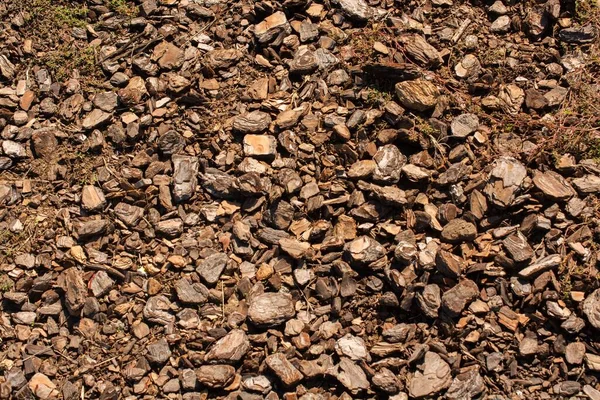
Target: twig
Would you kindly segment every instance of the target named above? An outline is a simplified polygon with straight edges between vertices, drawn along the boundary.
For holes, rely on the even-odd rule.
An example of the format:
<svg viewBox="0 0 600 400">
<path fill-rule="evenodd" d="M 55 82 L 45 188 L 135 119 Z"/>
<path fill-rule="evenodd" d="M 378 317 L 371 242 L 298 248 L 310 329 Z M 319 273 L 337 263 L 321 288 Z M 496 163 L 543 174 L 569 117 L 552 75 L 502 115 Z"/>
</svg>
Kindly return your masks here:
<svg viewBox="0 0 600 400">
<path fill-rule="evenodd" d="M 144 32 L 141 33 L 133 37 L 123 46 L 121 48 L 110 54 L 101 59 L 100 62 L 101 63 L 105 61 L 111 60 L 118 57 L 127 52 L 128 48 L 132 44 L 144 35 Z"/>
<path fill-rule="evenodd" d="M 452 43 L 457 43 L 463 35 L 465 31 L 468 27 L 472 21 L 468 18 L 464 20 L 456 31 L 452 38 Z"/>
<path fill-rule="evenodd" d="M 116 359 L 120 357 L 121 357 L 121 355 L 117 355 L 117 356 L 112 357 L 94 365 L 82 367 L 77 369 L 74 374 L 76 376 L 80 373 L 84 372 L 88 372 L 99 367 L 111 362 Z"/>
<path fill-rule="evenodd" d="M 147 47 L 156 42 L 164 39 L 165 38 L 161 35 L 144 43 L 138 46 L 134 47 L 134 49 L 132 51 L 132 57 L 135 53 L 136 54 L 141 51 L 144 51 Z"/>
<path fill-rule="evenodd" d="M 49 348 L 45 348 L 23 359 L 22 362 L 28 361 L 28 360 L 38 356 L 39 355 L 40 355 L 47 352 L 48 350 L 52 350 L 52 352 L 54 352 L 53 345 L 51 345 L 47 347 Z"/>
<path fill-rule="evenodd" d="M 223 281 L 220 281 L 221 287 L 221 299 L 222 303 L 221 305 L 222 319 L 221 323 L 223 323 L 225 320 L 224 306 L 225 306 L 224 287 Z"/>
<path fill-rule="evenodd" d="M 125 275 L 115 269 L 111 267 L 97 264 L 84 264 L 85 267 L 94 270 L 100 271 L 104 271 L 111 275 L 112 275 L 122 280 L 126 279 L 125 278 Z"/>
</svg>

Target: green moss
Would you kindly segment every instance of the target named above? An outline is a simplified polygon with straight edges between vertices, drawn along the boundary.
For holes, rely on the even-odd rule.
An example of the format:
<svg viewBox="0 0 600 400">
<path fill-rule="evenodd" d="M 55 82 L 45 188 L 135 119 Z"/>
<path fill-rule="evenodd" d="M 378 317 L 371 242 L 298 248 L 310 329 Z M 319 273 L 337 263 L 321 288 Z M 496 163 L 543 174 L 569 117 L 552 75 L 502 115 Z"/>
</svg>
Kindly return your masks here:
<svg viewBox="0 0 600 400">
<path fill-rule="evenodd" d="M 76 4 L 71 4 L 64 2 L 48 0 L 25 0 L 22 4 L 22 10 L 29 15 L 28 22 L 38 28 L 48 31 L 53 31 L 64 26 L 73 27 L 85 27 L 88 10 L 87 7 Z"/>
<path fill-rule="evenodd" d="M 41 61 L 51 72 L 54 77 L 59 81 L 63 81 L 71 77 L 73 70 L 77 69 L 82 77 L 89 83 L 93 83 L 103 78 L 103 74 L 96 60 L 95 52 L 95 48 L 90 46 L 81 49 L 74 46 L 63 45 L 57 49 L 47 53 Z"/>
<path fill-rule="evenodd" d="M 114 12 L 120 14 L 130 17 L 133 17 L 137 15 L 137 7 L 126 0 L 109 0 L 108 5 L 109 9 Z"/>
<path fill-rule="evenodd" d="M 588 145 L 588 149 L 587 154 L 589 158 L 592 158 L 600 162 L 600 138 L 593 138 Z"/>
<path fill-rule="evenodd" d="M 570 294 L 572 290 L 572 285 L 571 280 L 569 275 L 567 275 L 561 279 L 561 291 L 562 297 L 564 301 L 569 301 L 570 299 Z"/>
<path fill-rule="evenodd" d="M 3 293 L 11 291 L 13 289 L 14 285 L 13 281 L 5 274 L 0 274 L 0 292 L 4 292 Z"/>
<path fill-rule="evenodd" d="M 382 90 L 376 86 L 370 86 L 366 91 L 366 100 L 365 98 L 366 103 L 375 106 L 384 104 L 392 99 L 391 94 L 387 92 Z"/>
<path fill-rule="evenodd" d="M 600 8 L 596 0 L 576 0 L 575 3 L 575 20 L 580 23 L 584 24 L 593 20 L 597 19 L 600 13 Z"/>
<path fill-rule="evenodd" d="M 415 127 L 417 131 L 426 136 L 433 137 L 437 136 L 439 132 L 427 121 L 421 117 L 417 117 L 417 119 L 415 123 Z"/>
<path fill-rule="evenodd" d="M 56 22 L 62 25 L 66 25 L 70 27 L 85 27 L 86 23 L 85 19 L 88 11 L 86 7 L 68 6 L 56 6 L 52 12 L 54 14 L 54 18 Z"/>
</svg>

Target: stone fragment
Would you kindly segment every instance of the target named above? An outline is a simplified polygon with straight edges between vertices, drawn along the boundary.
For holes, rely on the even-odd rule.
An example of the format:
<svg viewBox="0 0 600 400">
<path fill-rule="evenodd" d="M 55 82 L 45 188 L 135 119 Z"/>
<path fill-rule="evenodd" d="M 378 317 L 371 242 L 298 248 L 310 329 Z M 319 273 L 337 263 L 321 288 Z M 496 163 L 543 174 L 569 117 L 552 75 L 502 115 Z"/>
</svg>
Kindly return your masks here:
<svg viewBox="0 0 600 400">
<path fill-rule="evenodd" d="M 510 235 L 505 239 L 503 240 L 503 244 L 508 253 L 515 262 L 522 262 L 530 259 L 533 257 L 534 253 L 525 236 L 521 232 L 517 232 Z"/>
<path fill-rule="evenodd" d="M 232 331 L 217 341 L 210 347 L 208 352 L 204 358 L 208 361 L 214 361 L 226 363 L 239 361 L 243 358 L 250 348 L 250 343 L 246 334 L 242 329 L 233 329 Z"/>
<path fill-rule="evenodd" d="M 406 164 L 407 159 L 395 145 L 388 144 L 379 148 L 377 152 L 373 158 L 376 164 L 376 168 L 373 172 L 373 178 L 378 181 L 389 183 L 395 183 L 399 181 L 402 167 Z"/>
<path fill-rule="evenodd" d="M 279 240 L 279 245 L 282 250 L 293 258 L 298 259 L 302 258 L 307 252 L 310 248 L 310 243 L 306 242 L 302 242 L 296 239 L 290 238 L 283 238 Z"/>
<path fill-rule="evenodd" d="M 533 182 L 535 186 L 545 194 L 545 195 L 554 200 L 566 200 L 576 194 L 575 192 L 569 184 L 562 176 L 555 172 L 551 171 L 544 172 L 536 171 L 533 177 Z"/>
<path fill-rule="evenodd" d="M 432 352 L 426 352 L 423 363 L 423 371 L 418 371 L 413 375 L 408 384 L 409 395 L 416 398 L 428 396 L 438 393 L 442 390 L 448 388 L 452 382 L 451 370 L 449 365 L 436 353 Z"/>
<path fill-rule="evenodd" d="M 345 245 L 344 249 L 349 261 L 362 264 L 369 264 L 383 257 L 386 253 L 385 248 L 380 243 L 368 236 L 362 236 Z"/>
<path fill-rule="evenodd" d="M 259 135 L 249 134 L 245 135 L 243 140 L 244 152 L 246 156 L 267 157 L 274 157 L 277 153 L 277 141 L 275 137 L 271 135 Z"/>
<path fill-rule="evenodd" d="M 56 155 L 55 152 L 58 145 L 58 141 L 52 129 L 43 128 L 35 131 L 32 135 L 32 146 L 34 154 L 38 157 L 48 160 L 52 158 Z"/>
<path fill-rule="evenodd" d="M 85 302 L 87 295 L 87 291 L 88 289 L 83 279 L 81 272 L 76 267 L 72 267 L 64 271 L 59 282 L 65 294 L 65 305 L 68 312 L 72 315 L 76 316 L 82 308 Z"/>
<path fill-rule="evenodd" d="M 112 117 L 112 114 L 104 111 L 98 108 L 96 108 L 85 117 L 82 122 L 82 128 L 86 130 L 90 130 L 101 126 L 109 122 Z"/>
<path fill-rule="evenodd" d="M 581 383 L 574 381 L 565 381 L 557 383 L 552 388 L 553 393 L 560 396 L 571 396 L 575 395 L 579 393 L 581 389 Z"/>
<path fill-rule="evenodd" d="M 197 379 L 200 384 L 209 388 L 216 389 L 223 388 L 231 383 L 235 377 L 235 368 L 229 365 L 203 365 L 196 370 Z"/>
<path fill-rule="evenodd" d="M 173 69 L 180 67 L 183 63 L 184 59 L 184 53 L 181 49 L 171 42 L 163 41 L 154 47 L 152 59 L 157 62 L 160 68 L 168 70 Z"/>
<path fill-rule="evenodd" d="M 167 325 L 175 322 L 175 317 L 166 310 L 170 310 L 171 303 L 167 297 L 163 295 L 158 295 L 149 298 L 144 307 L 143 311 L 143 315 L 148 321 L 163 325 Z"/>
<path fill-rule="evenodd" d="M 443 227 L 441 234 L 442 239 L 448 242 L 453 243 L 459 243 L 467 241 L 473 241 L 477 235 L 477 231 L 475 225 L 460 218 L 457 218 L 452 220 L 447 224 Z"/>
<path fill-rule="evenodd" d="M 269 78 L 261 78 L 256 80 L 248 87 L 247 94 L 252 100 L 256 100 L 259 101 L 268 99 L 269 89 Z"/>
<path fill-rule="evenodd" d="M 266 376 L 262 375 L 252 376 L 245 378 L 242 382 L 242 386 L 247 390 L 253 392 L 257 392 L 262 394 L 266 394 L 272 389 L 272 385 L 270 381 Z"/>
<path fill-rule="evenodd" d="M 271 41 L 281 34 L 291 34 L 291 27 L 284 13 L 280 11 L 278 11 L 263 20 L 254 27 L 254 33 L 257 39 L 261 43 L 267 43 Z"/>
<path fill-rule="evenodd" d="M 552 254 L 535 261 L 527 267 L 523 269 L 519 272 L 519 276 L 526 278 L 532 277 L 537 275 L 543 272 L 553 268 L 559 265 L 562 259 L 560 255 L 556 254 Z"/>
<path fill-rule="evenodd" d="M 584 393 L 592 400 L 600 400 L 600 391 L 596 389 L 589 385 L 584 385 L 583 390 Z"/>
<path fill-rule="evenodd" d="M 117 106 L 118 97 L 117 93 L 110 91 L 106 91 L 108 92 L 103 92 L 97 93 L 94 97 L 93 101 L 94 105 L 103 111 L 111 113 Z"/>
<path fill-rule="evenodd" d="M 536 110 L 540 110 L 548 106 L 548 101 L 540 91 L 534 88 L 531 88 L 525 91 L 525 104 L 528 108 Z"/>
<path fill-rule="evenodd" d="M 300 41 L 304 43 L 311 41 L 317 38 L 319 34 L 318 25 L 312 23 L 308 20 L 306 20 L 301 23 L 299 31 Z"/>
<path fill-rule="evenodd" d="M 219 49 L 213 50 L 208 52 L 205 59 L 208 65 L 212 68 L 218 70 L 225 69 L 230 67 L 236 64 L 240 58 L 242 58 L 243 54 L 240 50 L 233 48 L 227 48 L 223 49 Z"/>
<path fill-rule="evenodd" d="M 563 103 L 569 93 L 569 89 L 559 86 L 557 86 L 548 92 L 543 95 L 546 100 L 548 107 L 556 107 Z"/>
<path fill-rule="evenodd" d="M 406 108 L 417 111 L 425 111 L 434 107 L 437 103 L 440 93 L 437 87 L 429 81 L 422 79 L 418 79 L 414 80 L 400 82 L 395 85 L 396 94 L 401 104 Z"/>
<path fill-rule="evenodd" d="M 431 172 L 423 168 L 413 164 L 407 164 L 402 167 L 402 172 L 406 177 L 409 181 L 416 182 L 428 179 L 431 177 Z"/>
<path fill-rule="evenodd" d="M 49 399 L 53 399 L 58 398 L 59 394 L 57 387 L 47 376 L 42 373 L 35 373 L 28 382 L 28 386 L 32 393 L 38 398 L 44 400 Z"/>
<path fill-rule="evenodd" d="M 525 99 L 525 94 L 523 90 L 518 86 L 514 84 L 509 84 L 501 87 L 499 92 L 498 97 L 501 103 L 501 107 L 506 113 L 514 115 L 519 112 L 523 103 Z"/>
<path fill-rule="evenodd" d="M 584 356 L 585 356 L 586 350 L 585 344 L 581 342 L 574 342 L 567 345 L 565 349 L 565 359 L 569 364 L 578 365 L 582 364 Z"/>
<path fill-rule="evenodd" d="M 442 295 L 442 300 L 441 305 L 443 310 L 452 317 L 458 317 L 470 302 L 476 299 L 479 294 L 479 290 L 476 283 L 468 279 L 460 281 L 460 282 Z"/>
<path fill-rule="evenodd" d="M 23 158 L 27 157 L 27 152 L 25 148 L 21 144 L 14 141 L 8 140 L 3 140 L 2 143 L 2 150 L 4 154 L 12 158 Z"/>
<path fill-rule="evenodd" d="M 517 195 L 519 194 L 524 181 L 527 176 L 527 171 L 524 165 L 512 157 L 501 157 L 494 162 L 493 167 L 490 173 L 489 178 L 484 190 L 491 203 L 501 207 L 508 207 L 514 202 Z"/>
<path fill-rule="evenodd" d="M 0 55 L 0 73 L 4 78 L 8 80 L 12 80 L 15 76 L 16 70 L 15 65 L 5 56 L 7 55 Z"/>
<path fill-rule="evenodd" d="M 572 27 L 563 29 L 559 31 L 558 36 L 560 40 L 569 43 L 589 43 L 594 41 L 598 34 L 597 29 L 594 25 L 590 23 L 581 27 Z"/>
<path fill-rule="evenodd" d="M 586 367 L 591 370 L 594 371 L 600 371 L 600 356 L 595 354 L 590 353 L 586 353 L 585 355 L 585 359 Z"/>
<path fill-rule="evenodd" d="M 174 172 L 173 173 L 173 199 L 179 203 L 190 199 L 195 194 L 197 183 L 197 177 L 199 165 L 198 158 L 196 157 L 181 155 L 173 155 L 172 158 Z"/>
<path fill-rule="evenodd" d="M 532 38 L 537 39 L 541 37 L 547 29 L 549 25 L 549 16 L 544 7 L 537 7 L 533 6 L 529 11 L 524 21 L 527 32 Z"/>
<path fill-rule="evenodd" d="M 436 265 L 438 269 L 442 274 L 447 276 L 451 278 L 457 278 L 460 276 L 465 265 L 465 261 L 460 257 L 449 252 L 444 250 L 440 250 L 436 255 L 435 259 Z"/>
<path fill-rule="evenodd" d="M 137 104 L 139 104 L 148 93 L 146 88 L 145 83 L 143 78 L 139 76 L 135 76 L 130 79 L 126 87 L 119 89 L 117 93 L 121 102 L 125 105 L 130 106 Z"/>
<path fill-rule="evenodd" d="M 176 154 L 182 151 L 185 145 L 185 140 L 180 134 L 173 130 L 168 131 L 159 138 L 157 142 L 159 148 L 162 153 L 167 156 Z"/>
<path fill-rule="evenodd" d="M 399 38 L 404 45 L 404 49 L 406 54 L 422 66 L 426 66 L 437 67 L 443 63 L 442 57 L 436 48 L 429 44 L 423 36 L 415 34 L 410 35 L 404 35 Z"/>
<path fill-rule="evenodd" d="M 216 253 L 211 255 L 201 262 L 197 268 L 196 271 L 205 282 L 210 285 L 213 285 L 217 283 L 222 273 L 226 267 L 230 257 L 223 253 Z"/>
<path fill-rule="evenodd" d="M 309 74 L 316 70 L 319 66 L 318 60 L 316 55 L 314 51 L 309 48 L 305 46 L 301 46 L 296 52 L 293 59 L 290 63 L 290 70 L 289 68 L 291 74 L 298 74 L 300 75 Z"/>
<path fill-rule="evenodd" d="M 461 61 L 457 63 L 454 69 L 455 73 L 458 78 L 468 79 L 480 75 L 482 68 L 481 63 L 475 55 L 471 54 L 467 54 Z"/>
<path fill-rule="evenodd" d="M 285 386 L 291 386 L 295 385 L 301 381 L 304 377 L 302 373 L 288 361 L 284 354 L 280 353 L 277 353 L 267 356 L 265 361 L 268 367 L 281 381 Z"/>
<path fill-rule="evenodd" d="M 483 379 L 477 369 L 471 369 L 466 372 L 456 375 L 446 393 L 446 398 L 454 400 L 469 400 L 475 398 L 485 390 L 485 384 Z"/>
<path fill-rule="evenodd" d="M 206 302 L 208 297 L 208 289 L 203 285 L 199 283 L 192 283 L 186 278 L 182 278 L 175 282 L 175 289 L 178 299 L 182 302 L 188 304 L 202 304 Z"/>
<path fill-rule="evenodd" d="M 370 356 L 364 340 L 361 338 L 350 334 L 346 334 L 346 335 L 336 341 L 335 346 L 336 351 L 340 356 L 344 356 L 349 358 L 354 361 L 365 360 L 370 361 Z"/>
<path fill-rule="evenodd" d="M 249 133 L 259 133 L 267 129 L 271 122 L 271 117 L 267 113 L 260 111 L 253 111 L 247 114 L 236 116 L 233 121 L 233 129 L 238 132 L 246 134 Z M 267 136 L 262 140 L 267 140 L 264 143 L 271 143 L 269 137 Z M 271 148 L 269 145 L 262 150 L 265 151 Z M 261 136 L 256 135 L 256 140 L 261 140 Z M 246 143 L 244 143 L 244 148 L 246 148 Z M 262 145 L 259 149 L 263 149 Z M 263 141 L 258 142 L 263 143 Z M 276 147 L 276 140 L 275 145 Z"/>
<path fill-rule="evenodd" d="M 167 220 L 159 221 L 156 225 L 156 232 L 160 235 L 170 238 L 175 238 L 179 236 L 183 233 L 183 222 L 181 218 L 173 218 Z"/>
<path fill-rule="evenodd" d="M 95 297 L 100 297 L 106 294 L 113 286 L 115 282 L 111 279 L 105 271 L 99 271 L 95 273 L 90 282 L 90 289 Z"/>
<path fill-rule="evenodd" d="M 182 370 L 181 377 L 181 385 L 183 389 L 188 391 L 191 390 L 195 390 L 197 385 L 197 378 L 196 373 L 193 369 L 189 368 Z"/>
<path fill-rule="evenodd" d="M 215 168 L 206 168 L 204 172 L 200 174 L 201 182 L 201 186 L 212 196 L 222 199 L 226 199 L 233 198 L 237 191 L 235 178 L 232 176 Z"/>
<path fill-rule="evenodd" d="M 533 335 L 534 336 L 527 336 L 520 341 L 519 346 L 519 351 L 520 355 L 525 357 L 534 355 L 538 353 L 539 346 L 537 338 Z"/>
<path fill-rule="evenodd" d="M 122 202 L 119 202 L 114 208 L 115 215 L 125 224 L 130 227 L 136 225 L 143 215 L 144 211 L 141 207 L 135 206 Z"/>
<path fill-rule="evenodd" d="M 264 293 L 251 299 L 248 311 L 248 316 L 252 323 L 259 326 L 276 326 L 294 317 L 295 313 L 294 304 L 292 298 L 289 294 L 281 293 L 270 293 Z"/>
<path fill-rule="evenodd" d="M 395 373 L 388 369 L 384 367 L 379 370 L 372 378 L 371 380 L 374 386 L 378 389 L 384 392 L 391 394 L 397 393 L 400 390 L 401 386 L 400 380 Z M 406 396 L 406 400 L 409 398 Z"/>
<path fill-rule="evenodd" d="M 336 0 L 336 4 L 338 4 L 344 14 L 350 18 L 359 21 L 365 21 L 371 19 L 374 13 L 365 0 Z"/>
<path fill-rule="evenodd" d="M 82 190 L 81 199 L 81 203 L 83 208 L 87 211 L 93 212 L 102 210 L 106 205 L 106 200 L 102 189 L 92 185 L 85 185 Z"/>
<path fill-rule="evenodd" d="M 498 18 L 494 20 L 490 28 L 490 31 L 496 33 L 506 33 L 510 31 L 510 22 L 511 24 L 510 17 L 503 15 L 498 17 Z"/>
<path fill-rule="evenodd" d="M 597 329 L 600 329 L 600 289 L 596 289 L 596 290 L 587 296 L 583 303 L 583 312 L 592 326 Z"/>
<path fill-rule="evenodd" d="M 104 232 L 108 225 L 108 221 L 104 219 L 97 220 L 93 220 L 80 222 L 77 223 L 77 237 L 81 239 L 89 238 L 100 234 Z"/>
<path fill-rule="evenodd" d="M 415 297 L 420 308 L 424 315 L 430 318 L 437 318 L 439 309 L 441 304 L 441 292 L 439 286 L 435 284 L 430 284 L 425 286 L 422 293 L 417 293 Z"/>
<path fill-rule="evenodd" d="M 162 338 L 146 346 L 147 350 L 146 358 L 152 363 L 159 364 L 163 364 L 168 361 L 172 353 L 170 349 L 169 345 L 166 339 Z"/>
<path fill-rule="evenodd" d="M 362 368 L 348 358 L 342 357 L 338 364 L 328 370 L 328 374 L 333 376 L 348 390 L 353 393 L 357 393 L 361 391 L 369 389 L 370 385 L 366 375 Z"/>
<path fill-rule="evenodd" d="M 463 138 L 473 133 L 478 129 L 479 125 L 479 118 L 474 114 L 462 114 L 453 119 L 451 126 L 451 130 L 453 135 L 457 137 Z"/>
<path fill-rule="evenodd" d="M 504 4 L 501 0 L 497 0 L 488 9 L 490 13 L 493 13 L 498 15 L 502 15 L 507 14 L 509 10 Z"/>
<path fill-rule="evenodd" d="M 360 160 L 352 164 L 349 169 L 347 173 L 348 177 L 354 179 L 365 179 L 369 177 L 374 173 L 377 168 L 377 163 L 372 160 Z"/>
<path fill-rule="evenodd" d="M 593 175 L 589 174 L 579 178 L 573 179 L 572 184 L 576 187 L 577 191 L 583 194 L 592 194 L 600 192 L 600 177 Z"/>
</svg>

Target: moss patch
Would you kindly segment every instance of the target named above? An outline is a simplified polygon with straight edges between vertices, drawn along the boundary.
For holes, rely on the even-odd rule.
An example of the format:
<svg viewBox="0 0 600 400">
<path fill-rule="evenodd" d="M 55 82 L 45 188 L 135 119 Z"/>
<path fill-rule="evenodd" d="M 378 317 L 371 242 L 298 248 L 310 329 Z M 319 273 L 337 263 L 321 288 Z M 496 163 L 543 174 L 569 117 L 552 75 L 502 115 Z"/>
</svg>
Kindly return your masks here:
<svg viewBox="0 0 600 400">
<path fill-rule="evenodd" d="M 125 0 L 109 0 L 108 5 L 109 9 L 114 12 L 120 14 L 130 17 L 136 16 L 138 11 L 136 6 L 132 2 Z"/>
<path fill-rule="evenodd" d="M 94 85 L 99 83 L 104 77 L 103 73 L 96 59 L 96 48 L 90 46 L 83 48 L 78 48 L 73 45 L 61 45 L 56 49 L 45 54 L 41 59 L 41 63 L 47 67 L 57 81 L 63 81 L 71 77 L 74 70 L 78 70 L 81 77 L 81 81 L 82 85 Z"/>
</svg>

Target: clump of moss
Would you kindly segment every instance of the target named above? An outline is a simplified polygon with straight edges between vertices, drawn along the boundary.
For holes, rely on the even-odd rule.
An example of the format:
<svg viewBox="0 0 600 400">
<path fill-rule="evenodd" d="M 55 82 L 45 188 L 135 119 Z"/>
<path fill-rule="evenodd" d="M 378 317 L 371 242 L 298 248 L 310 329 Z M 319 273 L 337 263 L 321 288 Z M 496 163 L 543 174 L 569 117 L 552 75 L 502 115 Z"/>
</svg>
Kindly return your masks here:
<svg viewBox="0 0 600 400">
<path fill-rule="evenodd" d="M 124 15 L 129 17 L 133 17 L 137 15 L 137 7 L 126 0 L 108 0 L 108 6 L 110 10 L 116 13 Z"/>
<path fill-rule="evenodd" d="M 1 292 L 5 293 L 10 291 L 13 289 L 14 285 L 13 281 L 5 274 L 0 274 L 0 292 Z"/>
<path fill-rule="evenodd" d="M 375 52 L 374 47 L 374 42 L 382 40 L 383 33 L 380 27 L 374 26 L 370 27 L 366 27 L 362 29 L 356 30 L 349 35 L 349 43 L 356 57 L 361 60 L 366 61 L 372 58 Z"/>
<path fill-rule="evenodd" d="M 85 19 L 89 10 L 85 7 L 69 6 L 56 6 L 53 11 L 55 21 L 62 25 L 66 25 L 70 27 L 85 27 L 86 23 Z"/>
<path fill-rule="evenodd" d="M 595 22 L 597 23 L 600 18 L 600 7 L 596 0 L 579 0 L 575 2 L 575 20 L 580 23 L 583 24 L 590 22 Z"/>
<path fill-rule="evenodd" d="M 88 10 L 85 5 L 60 1 L 44 0 L 24 0 L 21 5 L 22 10 L 28 18 L 26 18 L 27 23 L 35 30 L 41 34 L 49 34 L 55 32 L 63 27 L 85 27 Z"/>
<path fill-rule="evenodd" d="M 103 73 L 96 59 L 95 48 L 91 46 L 86 47 L 81 49 L 71 45 L 62 45 L 55 50 L 48 52 L 41 60 L 42 64 L 46 66 L 57 81 L 63 81 L 70 78 L 74 70 L 78 70 L 81 77 L 85 78 L 82 83 L 94 84 L 103 79 Z"/>
<path fill-rule="evenodd" d="M 377 106 L 382 105 L 391 100 L 392 100 L 392 96 L 389 92 L 382 90 L 379 86 L 373 85 L 366 89 L 365 88 L 365 92 L 363 96 L 366 103 L 372 106 Z"/>
</svg>

